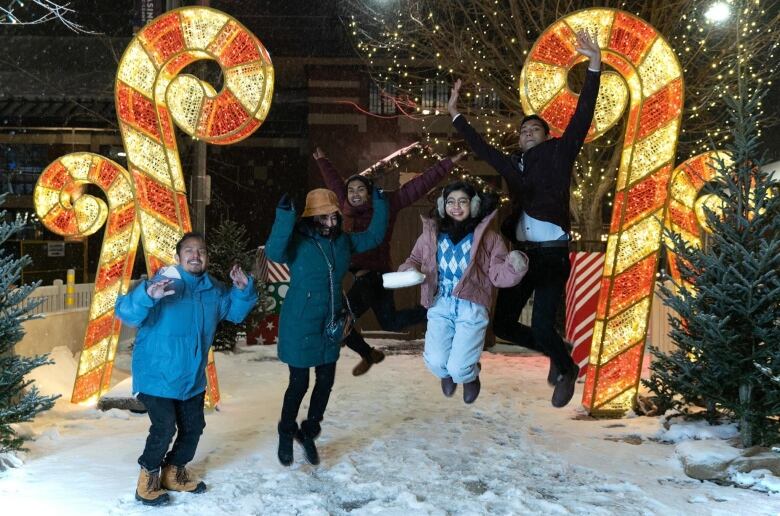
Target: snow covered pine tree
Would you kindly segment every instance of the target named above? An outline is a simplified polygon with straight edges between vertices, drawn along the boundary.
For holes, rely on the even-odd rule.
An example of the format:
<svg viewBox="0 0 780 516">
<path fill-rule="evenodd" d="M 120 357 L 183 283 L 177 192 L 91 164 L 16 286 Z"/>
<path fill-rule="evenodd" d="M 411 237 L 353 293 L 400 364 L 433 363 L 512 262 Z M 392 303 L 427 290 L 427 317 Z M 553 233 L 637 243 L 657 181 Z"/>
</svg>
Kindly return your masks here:
<svg viewBox="0 0 780 516">
<path fill-rule="evenodd" d="M 651 378 L 644 382 L 657 398 L 660 409 L 675 408 L 685 411 L 692 406 L 706 407 L 703 415 L 712 423 L 723 416 L 738 421 L 742 445 L 767 444 L 780 440 L 778 413 L 780 397 L 780 382 L 771 379 L 780 377 L 780 194 L 777 183 L 761 167 L 758 134 L 761 93 L 747 94 L 744 79 L 739 85 L 739 95 L 727 99 L 732 139 L 726 149 L 733 161 L 719 161 L 715 167 L 719 176 L 701 192 L 718 195 L 720 202 L 712 209 L 704 208 L 708 226 L 712 231 L 704 248 L 691 247 L 679 234 L 670 234 L 673 252 L 677 254 L 683 280 L 694 286 L 694 292 L 683 288 L 662 288 L 666 304 L 678 313 L 670 319 L 672 328 L 670 335 L 677 347 L 669 355 L 652 348 Z"/>
<path fill-rule="evenodd" d="M 27 255 L 17 259 L 1 246 L 25 224 L 18 218 L 12 222 L 5 222 L 6 211 L 1 211 L 0 216 L 0 454 L 15 450 L 22 450 L 24 438 L 17 435 L 11 425 L 18 423 L 31 421 L 38 413 L 50 409 L 59 395 L 51 396 L 42 396 L 34 385 L 32 380 L 24 380 L 25 375 L 39 366 L 52 363 L 46 354 L 30 357 L 18 356 L 13 353 L 13 346 L 20 341 L 24 334 L 22 323 L 33 317 L 30 313 L 39 303 L 26 298 L 38 284 L 18 286 L 22 269 L 32 262 Z M 0 205 L 4 200 L 4 194 L 0 198 Z"/>
</svg>

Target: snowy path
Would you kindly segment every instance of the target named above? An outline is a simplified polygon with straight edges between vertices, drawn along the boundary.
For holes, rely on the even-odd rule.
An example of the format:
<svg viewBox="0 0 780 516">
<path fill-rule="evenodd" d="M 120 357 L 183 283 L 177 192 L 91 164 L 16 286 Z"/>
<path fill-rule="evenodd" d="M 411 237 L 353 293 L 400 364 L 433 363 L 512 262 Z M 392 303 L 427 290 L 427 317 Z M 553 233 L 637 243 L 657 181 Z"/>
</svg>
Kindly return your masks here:
<svg viewBox="0 0 780 516">
<path fill-rule="evenodd" d="M 294 466 L 285 469 L 276 462 L 276 423 L 286 380 L 286 367 L 272 360 L 256 360 L 274 352 L 271 347 L 255 352 L 217 358 L 224 398 L 220 412 L 207 414 L 207 427 L 192 468 L 210 485 L 204 495 L 177 494 L 169 507 L 160 510 L 141 507 L 132 497 L 138 470 L 135 461 L 143 446 L 148 418 L 113 411 L 103 414 L 62 404 L 30 429 L 38 436 L 23 467 L 0 475 L 0 495 L 4 509 L 7 501 L 31 514 L 404 514 L 777 514 L 780 510 L 780 497 L 693 481 L 684 476 L 670 446 L 647 441 L 638 446 L 604 439 L 635 434 L 645 438 L 657 431 L 657 421 L 649 418 L 603 421 L 576 421 L 578 402 L 560 411 L 549 406 L 550 389 L 545 384 L 546 364 L 538 357 L 483 355 L 483 392 L 474 406 L 463 405 L 459 390 L 451 400 L 442 397 L 437 381 L 425 369 L 419 356 L 392 356 L 359 379 L 349 374 L 357 359 L 350 353 L 344 353 L 319 445 L 322 463 L 318 468 L 304 464 L 298 446 Z"/>
</svg>

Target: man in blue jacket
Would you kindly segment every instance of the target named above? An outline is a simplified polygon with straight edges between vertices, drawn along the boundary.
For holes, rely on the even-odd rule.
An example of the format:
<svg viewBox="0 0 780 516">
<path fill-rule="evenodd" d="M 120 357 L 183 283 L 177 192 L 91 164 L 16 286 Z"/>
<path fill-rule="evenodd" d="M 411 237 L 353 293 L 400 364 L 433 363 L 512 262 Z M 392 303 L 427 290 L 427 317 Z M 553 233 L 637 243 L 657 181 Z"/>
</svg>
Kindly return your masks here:
<svg viewBox="0 0 780 516">
<path fill-rule="evenodd" d="M 175 266 L 162 268 L 152 280 L 143 282 L 127 294 L 117 298 L 115 315 L 125 323 L 138 328 L 132 359 L 133 391 L 147 408 L 151 424 L 143 453 L 138 460 L 141 467 L 135 498 L 148 506 L 168 503 L 168 490 L 198 493 L 205 491 L 207 485 L 193 476 L 185 466 L 192 460 L 205 424 L 204 405 L 208 352 L 213 340 L 218 322 L 225 319 L 237 323 L 241 322 L 256 304 L 257 296 L 252 280 L 236 264 L 229 273 L 234 286 L 231 290 L 207 273 L 208 255 L 204 237 L 198 233 L 186 233 L 176 245 Z M 176 439 L 169 451 L 169 446 L 176 433 Z"/>
</svg>

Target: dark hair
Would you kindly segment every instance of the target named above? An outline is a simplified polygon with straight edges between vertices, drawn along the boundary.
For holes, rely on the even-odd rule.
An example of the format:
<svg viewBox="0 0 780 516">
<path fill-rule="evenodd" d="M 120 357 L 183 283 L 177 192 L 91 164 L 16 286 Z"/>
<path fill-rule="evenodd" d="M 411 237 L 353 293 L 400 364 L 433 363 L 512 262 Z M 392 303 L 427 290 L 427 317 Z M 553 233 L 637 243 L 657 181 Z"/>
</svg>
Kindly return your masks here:
<svg viewBox="0 0 780 516">
<path fill-rule="evenodd" d="M 544 119 L 537 115 L 533 114 L 534 115 L 528 115 L 523 118 L 519 126 L 522 130 L 522 126 L 527 122 L 535 120 L 540 122 L 544 130 L 545 135 L 548 135 L 550 131 L 548 123 Z"/>
<path fill-rule="evenodd" d="M 176 244 L 176 254 L 179 255 L 183 244 L 186 240 L 191 239 L 200 239 L 205 245 L 206 241 L 203 234 L 199 232 L 186 232 Z"/>
<path fill-rule="evenodd" d="M 494 196 L 482 193 L 478 193 L 475 187 L 471 183 L 463 181 L 455 181 L 446 185 L 442 190 L 441 196 L 446 200 L 447 196 L 451 193 L 459 190 L 464 192 L 471 199 L 477 194 L 480 198 L 480 208 L 478 213 L 461 222 L 456 221 L 447 215 L 445 210 L 444 216 L 441 216 L 438 211 L 438 206 L 434 207 L 434 218 L 438 223 L 439 231 L 449 234 L 452 240 L 456 243 L 461 240 L 464 236 L 474 231 L 477 225 L 483 220 L 486 215 L 490 213 L 495 209 L 496 203 Z"/>
<path fill-rule="evenodd" d="M 358 181 L 362 182 L 368 191 L 370 195 L 373 191 L 373 181 L 369 178 L 360 174 L 356 174 L 349 177 L 345 182 L 345 190 L 346 190 L 350 182 L 354 181 Z"/>
<path fill-rule="evenodd" d="M 318 232 L 319 228 L 322 225 L 316 220 L 317 216 L 301 217 L 298 223 L 299 227 L 304 234 L 311 236 L 314 232 Z M 334 239 L 339 236 L 342 231 L 343 225 L 343 219 L 341 213 L 336 212 L 337 218 L 337 224 L 335 230 L 331 233 L 331 237 Z"/>
</svg>

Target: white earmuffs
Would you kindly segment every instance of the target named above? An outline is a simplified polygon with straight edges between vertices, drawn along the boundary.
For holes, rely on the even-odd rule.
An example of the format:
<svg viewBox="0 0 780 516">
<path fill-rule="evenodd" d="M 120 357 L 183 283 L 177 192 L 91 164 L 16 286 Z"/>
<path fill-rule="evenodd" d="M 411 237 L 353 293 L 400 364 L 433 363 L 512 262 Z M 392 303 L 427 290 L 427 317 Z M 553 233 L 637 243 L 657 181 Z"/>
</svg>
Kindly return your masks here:
<svg viewBox="0 0 780 516">
<path fill-rule="evenodd" d="M 470 206 L 470 217 L 473 218 L 477 217 L 480 209 L 481 204 L 481 200 L 480 196 L 477 192 L 471 199 Z M 437 210 L 440 217 L 443 218 L 445 217 L 445 200 L 443 194 L 437 198 Z"/>
</svg>

